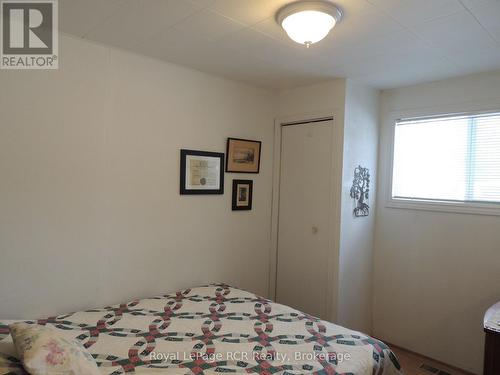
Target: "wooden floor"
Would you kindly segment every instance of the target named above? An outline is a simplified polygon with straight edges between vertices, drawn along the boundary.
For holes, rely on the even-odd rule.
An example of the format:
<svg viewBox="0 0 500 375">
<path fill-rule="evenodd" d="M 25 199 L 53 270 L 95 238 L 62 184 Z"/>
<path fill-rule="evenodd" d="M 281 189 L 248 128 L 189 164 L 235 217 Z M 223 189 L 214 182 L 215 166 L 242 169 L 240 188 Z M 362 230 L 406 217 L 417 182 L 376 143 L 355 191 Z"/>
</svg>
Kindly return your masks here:
<svg viewBox="0 0 500 375">
<path fill-rule="evenodd" d="M 431 374 L 440 375 L 471 375 L 470 373 L 452 368 L 441 363 L 419 355 L 394 346 L 390 345 L 391 348 L 397 356 L 402 366 L 405 375 L 433 375 Z M 436 369 L 438 369 L 442 372 L 437 372 L 427 371 L 419 367 L 423 364 L 426 364 L 431 366 Z"/>
</svg>

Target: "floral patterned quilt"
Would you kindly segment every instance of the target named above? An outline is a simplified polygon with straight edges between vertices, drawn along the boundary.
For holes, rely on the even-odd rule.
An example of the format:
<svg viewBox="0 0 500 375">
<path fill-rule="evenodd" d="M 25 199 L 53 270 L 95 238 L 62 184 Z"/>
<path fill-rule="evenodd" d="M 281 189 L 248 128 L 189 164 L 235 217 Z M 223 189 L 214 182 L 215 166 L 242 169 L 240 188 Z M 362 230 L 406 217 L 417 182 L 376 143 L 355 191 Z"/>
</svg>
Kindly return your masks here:
<svg viewBox="0 0 500 375">
<path fill-rule="evenodd" d="M 223 374 L 227 373 L 268 374 L 322 374 L 398 375 L 402 373 L 398 360 L 388 346 L 378 340 L 319 319 L 285 306 L 224 284 L 219 284 L 183 290 L 175 293 L 87 311 L 53 317 L 32 322 L 57 328 L 63 335 L 80 341 L 94 357 L 102 374 Z M 24 374 L 11 340 L 7 321 L 0 321 L 0 374 Z"/>
</svg>

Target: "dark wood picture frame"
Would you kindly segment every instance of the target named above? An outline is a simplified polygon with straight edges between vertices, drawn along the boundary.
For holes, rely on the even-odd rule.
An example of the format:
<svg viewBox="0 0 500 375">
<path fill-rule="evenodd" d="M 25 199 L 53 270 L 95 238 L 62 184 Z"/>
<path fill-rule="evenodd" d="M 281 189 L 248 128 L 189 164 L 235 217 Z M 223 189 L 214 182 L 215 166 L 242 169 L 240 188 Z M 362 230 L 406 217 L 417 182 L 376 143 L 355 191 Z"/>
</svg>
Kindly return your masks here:
<svg viewBox="0 0 500 375">
<path fill-rule="evenodd" d="M 219 194 L 219 195 L 224 193 L 224 153 L 220 153 L 203 151 L 196 150 L 180 149 L 180 195 L 194 195 L 215 194 Z M 219 189 L 191 189 L 186 187 L 186 175 L 187 169 L 186 162 L 187 156 L 197 156 L 204 157 L 219 158 Z"/>
<path fill-rule="evenodd" d="M 234 179 L 232 185 L 232 211 L 248 210 L 252 210 L 253 190 L 253 180 L 246 180 Z M 240 185 L 248 185 L 248 189 L 245 194 L 246 194 L 245 199 L 243 199 L 247 201 L 247 204 L 241 205 L 240 203 L 242 200 L 240 195 L 242 191 L 238 189 Z"/>
<path fill-rule="evenodd" d="M 227 138 L 226 155 L 226 167 L 225 171 L 231 173 L 251 173 L 258 174 L 260 171 L 260 164 L 261 154 L 262 142 L 253 140 L 237 138 Z M 245 144 L 254 144 L 254 148 L 258 148 L 257 152 L 253 154 L 254 160 L 257 155 L 256 167 L 252 165 L 252 168 L 244 167 L 236 168 L 231 162 L 233 159 L 232 145 L 236 145 L 238 143 Z"/>
</svg>

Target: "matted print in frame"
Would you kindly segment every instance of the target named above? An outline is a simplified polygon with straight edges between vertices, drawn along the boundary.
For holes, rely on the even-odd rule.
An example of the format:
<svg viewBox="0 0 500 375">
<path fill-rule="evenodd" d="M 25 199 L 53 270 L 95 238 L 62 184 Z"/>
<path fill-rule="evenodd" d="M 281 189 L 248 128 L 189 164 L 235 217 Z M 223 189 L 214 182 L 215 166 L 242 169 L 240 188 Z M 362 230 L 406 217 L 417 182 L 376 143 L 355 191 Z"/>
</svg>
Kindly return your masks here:
<svg viewBox="0 0 500 375">
<path fill-rule="evenodd" d="M 261 142 L 259 141 L 235 138 L 228 138 L 227 142 L 226 163 L 226 172 L 245 173 L 259 173 L 260 169 L 261 146 Z"/>
<path fill-rule="evenodd" d="M 224 194 L 224 153 L 209 152 L 194 150 L 180 149 L 180 194 Z"/>
</svg>

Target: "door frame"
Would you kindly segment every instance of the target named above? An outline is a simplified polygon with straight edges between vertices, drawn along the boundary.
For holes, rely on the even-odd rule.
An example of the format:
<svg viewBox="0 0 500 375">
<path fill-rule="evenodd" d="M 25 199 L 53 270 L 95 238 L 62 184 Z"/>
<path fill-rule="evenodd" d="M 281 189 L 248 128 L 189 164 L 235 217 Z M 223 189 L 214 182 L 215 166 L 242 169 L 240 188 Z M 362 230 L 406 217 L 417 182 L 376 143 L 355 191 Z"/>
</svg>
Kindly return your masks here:
<svg viewBox="0 0 500 375">
<path fill-rule="evenodd" d="M 327 309 L 326 313 L 330 321 L 336 321 L 337 313 L 338 277 L 340 236 L 341 195 L 342 187 L 343 145 L 343 134 L 344 114 L 341 108 L 333 108 L 328 110 L 294 115 L 277 117 L 274 123 L 273 171 L 271 223 L 271 241 L 268 295 L 270 299 L 276 300 L 278 249 L 279 212 L 279 204 L 281 165 L 282 128 L 293 123 L 307 123 L 331 118 L 333 123 L 332 136 L 332 159 L 330 175 L 331 183 L 330 210 L 328 240 L 329 247 L 327 263 L 327 276 L 328 284 L 326 290 Z"/>
</svg>

